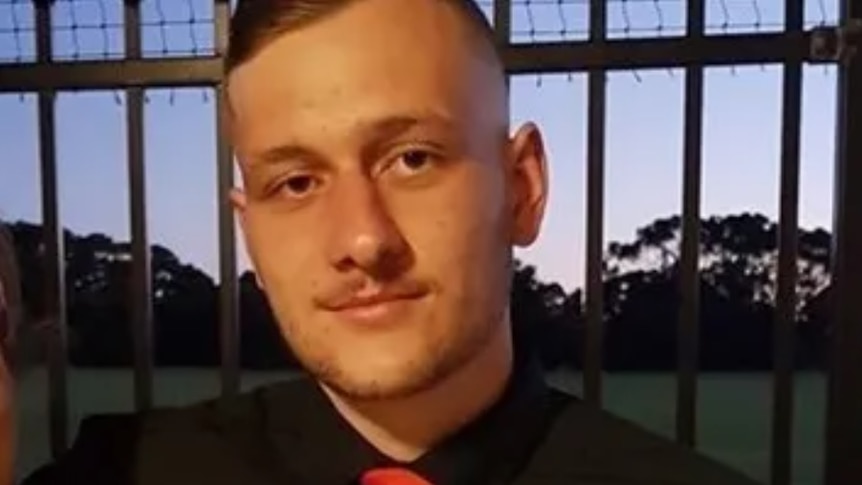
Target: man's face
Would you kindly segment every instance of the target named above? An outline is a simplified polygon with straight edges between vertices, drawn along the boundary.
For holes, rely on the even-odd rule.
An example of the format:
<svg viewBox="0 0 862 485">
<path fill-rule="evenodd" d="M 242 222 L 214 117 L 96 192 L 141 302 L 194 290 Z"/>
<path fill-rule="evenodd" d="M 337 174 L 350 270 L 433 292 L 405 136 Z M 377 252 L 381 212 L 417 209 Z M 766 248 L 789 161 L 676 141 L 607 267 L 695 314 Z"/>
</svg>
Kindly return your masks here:
<svg viewBox="0 0 862 485">
<path fill-rule="evenodd" d="M 230 75 L 231 133 L 243 176 L 244 191 L 234 194 L 251 258 L 286 340 L 309 371 L 338 392 L 356 398 L 404 396 L 427 388 L 458 369 L 487 345 L 496 332 L 506 331 L 512 244 L 528 244 L 535 238 L 544 206 L 546 180 L 540 136 L 531 126 L 508 138 L 505 85 L 492 64 L 481 57 L 465 22 L 444 2 L 420 0 L 368 0 L 356 2 L 329 17 L 278 38 Z"/>
</svg>

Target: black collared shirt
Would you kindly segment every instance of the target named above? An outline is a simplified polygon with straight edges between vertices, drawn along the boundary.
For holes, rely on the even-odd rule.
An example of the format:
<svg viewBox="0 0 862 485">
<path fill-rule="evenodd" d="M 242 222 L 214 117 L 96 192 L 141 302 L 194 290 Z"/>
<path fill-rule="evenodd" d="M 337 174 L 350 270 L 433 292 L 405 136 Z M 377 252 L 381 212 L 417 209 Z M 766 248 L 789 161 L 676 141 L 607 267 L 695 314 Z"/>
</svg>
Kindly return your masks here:
<svg viewBox="0 0 862 485">
<path fill-rule="evenodd" d="M 372 447 L 335 411 L 325 394 L 309 381 L 294 384 L 292 388 L 273 389 L 267 400 L 275 406 L 290 401 L 291 413 L 274 412 L 267 435 L 276 455 L 284 458 L 280 461 L 283 474 L 292 483 L 328 485 L 351 485 L 365 470 L 385 466 L 400 466 L 409 468 L 434 484 L 468 485 L 508 483 L 516 476 L 540 441 L 554 416 L 562 408 L 563 394 L 554 393 L 546 386 L 539 368 L 532 360 L 518 356 L 507 386 L 498 402 L 476 420 L 412 463 L 396 463 Z M 296 386 L 302 386 L 300 393 Z"/>
<path fill-rule="evenodd" d="M 227 400 L 217 400 L 181 409 L 155 411 L 146 414 L 91 417 L 84 422 L 72 450 L 32 475 L 21 485 L 352 485 L 365 469 L 393 464 L 365 441 L 343 420 L 318 386 L 308 378 L 267 387 Z M 743 475 L 606 412 L 589 407 L 576 398 L 548 387 L 533 360 L 518 355 L 509 383 L 501 399 L 481 417 L 408 466 L 436 485 L 757 485 Z"/>
</svg>

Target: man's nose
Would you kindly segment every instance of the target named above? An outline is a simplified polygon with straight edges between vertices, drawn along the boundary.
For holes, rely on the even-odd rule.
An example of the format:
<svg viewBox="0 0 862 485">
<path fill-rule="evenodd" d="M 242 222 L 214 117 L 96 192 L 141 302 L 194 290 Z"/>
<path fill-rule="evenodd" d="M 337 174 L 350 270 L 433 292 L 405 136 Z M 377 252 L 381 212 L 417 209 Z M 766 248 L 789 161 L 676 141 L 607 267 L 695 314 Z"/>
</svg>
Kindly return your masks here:
<svg viewBox="0 0 862 485">
<path fill-rule="evenodd" d="M 373 182 L 366 176 L 357 174 L 341 180 L 332 193 L 331 218 L 330 225 L 332 232 L 329 242 L 329 256 L 331 264 L 340 271 L 358 269 L 376 278 L 384 279 L 393 277 L 402 271 L 408 262 L 409 254 L 408 245 L 390 211 Z"/>
</svg>

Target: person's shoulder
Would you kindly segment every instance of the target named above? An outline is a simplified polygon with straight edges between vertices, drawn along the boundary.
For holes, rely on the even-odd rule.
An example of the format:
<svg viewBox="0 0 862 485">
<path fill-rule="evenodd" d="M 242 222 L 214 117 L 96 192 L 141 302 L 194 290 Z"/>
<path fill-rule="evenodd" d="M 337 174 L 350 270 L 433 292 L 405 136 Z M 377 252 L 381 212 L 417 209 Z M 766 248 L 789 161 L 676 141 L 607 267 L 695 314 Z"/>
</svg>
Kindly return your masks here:
<svg viewBox="0 0 862 485">
<path fill-rule="evenodd" d="M 55 485 L 77 483 L 86 477 L 86 482 L 96 484 L 125 483 L 117 479 L 128 474 L 128 467 L 132 461 L 143 417 L 139 414 L 125 413 L 123 414 L 102 414 L 85 417 L 79 424 L 77 436 L 65 452 L 53 461 L 35 470 L 21 481 L 19 485 Z"/>
<path fill-rule="evenodd" d="M 302 413 L 296 411 L 313 391 L 311 381 L 305 378 L 266 386 L 232 397 L 222 397 L 183 408 L 163 409 L 150 413 L 141 425 L 137 446 L 134 475 L 137 483 L 166 485 L 194 483 L 206 483 L 210 485 L 241 483 L 270 483 L 266 476 L 273 466 L 268 446 L 270 430 L 295 422 Z"/>
<path fill-rule="evenodd" d="M 79 483 L 116 485 L 128 483 L 181 483 L 175 480 L 206 472 L 214 477 L 210 483 L 220 483 L 219 474 L 223 477 L 245 468 L 244 459 L 254 455 L 262 434 L 276 409 L 289 415 L 292 402 L 301 403 L 311 384 L 304 378 L 294 380 L 261 387 L 232 396 L 215 398 L 184 406 L 156 408 L 145 412 L 89 416 L 82 420 L 75 441 L 59 458 L 37 470 L 25 479 L 20 485 L 47 485 Z"/>
<path fill-rule="evenodd" d="M 537 449 L 527 467 L 522 484 L 532 483 L 530 478 L 542 478 L 541 483 L 554 484 L 585 483 L 624 485 L 760 485 L 751 478 L 695 450 L 652 432 L 630 421 L 606 411 L 587 404 L 577 397 L 555 389 L 555 394 L 563 404 L 550 426 L 543 442 Z"/>
</svg>

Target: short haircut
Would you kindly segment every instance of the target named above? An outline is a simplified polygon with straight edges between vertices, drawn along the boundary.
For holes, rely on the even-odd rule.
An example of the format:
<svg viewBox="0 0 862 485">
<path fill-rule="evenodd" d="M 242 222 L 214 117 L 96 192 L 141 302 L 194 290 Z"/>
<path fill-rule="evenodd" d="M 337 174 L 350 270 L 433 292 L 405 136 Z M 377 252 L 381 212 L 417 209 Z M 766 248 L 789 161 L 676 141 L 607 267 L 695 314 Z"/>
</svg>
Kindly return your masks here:
<svg viewBox="0 0 862 485">
<path fill-rule="evenodd" d="M 360 0 L 239 0 L 231 20 L 229 44 L 225 67 L 228 74 L 253 57 L 269 43 L 282 34 L 300 29 L 305 26 L 328 16 L 350 4 Z M 502 65 L 496 43 L 494 31 L 484 14 L 474 0 L 429 0 L 442 2 L 454 8 L 466 22 L 468 27 L 491 54 L 496 62 Z"/>
</svg>

